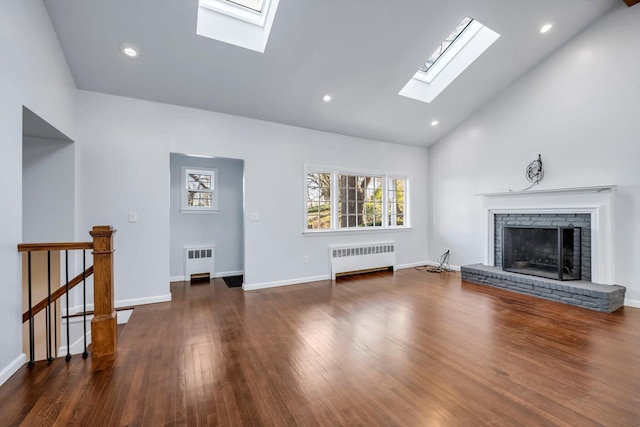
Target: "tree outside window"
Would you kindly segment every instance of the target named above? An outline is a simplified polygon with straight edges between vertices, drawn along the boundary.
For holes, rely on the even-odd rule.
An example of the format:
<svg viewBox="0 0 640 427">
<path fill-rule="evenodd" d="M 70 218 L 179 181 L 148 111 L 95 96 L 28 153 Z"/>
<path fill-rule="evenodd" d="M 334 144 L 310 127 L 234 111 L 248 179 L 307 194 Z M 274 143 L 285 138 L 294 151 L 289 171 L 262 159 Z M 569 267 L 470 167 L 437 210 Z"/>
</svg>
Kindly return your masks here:
<svg viewBox="0 0 640 427">
<path fill-rule="evenodd" d="M 331 228 L 331 173 L 315 172 L 311 172 L 307 174 L 307 229 L 327 229 Z"/>
<path fill-rule="evenodd" d="M 305 210 L 306 220 L 305 229 L 311 231 L 331 231 L 404 227 L 408 227 L 407 214 L 407 188 L 408 178 L 381 174 L 347 173 L 337 171 L 316 169 L 306 171 L 306 191 Z"/>
<path fill-rule="evenodd" d="M 217 183 L 217 169 L 194 169 L 183 166 L 182 171 L 183 178 L 182 179 L 183 184 L 182 189 L 182 202 L 181 213 L 213 213 L 218 211 L 218 192 L 216 187 Z"/>
</svg>

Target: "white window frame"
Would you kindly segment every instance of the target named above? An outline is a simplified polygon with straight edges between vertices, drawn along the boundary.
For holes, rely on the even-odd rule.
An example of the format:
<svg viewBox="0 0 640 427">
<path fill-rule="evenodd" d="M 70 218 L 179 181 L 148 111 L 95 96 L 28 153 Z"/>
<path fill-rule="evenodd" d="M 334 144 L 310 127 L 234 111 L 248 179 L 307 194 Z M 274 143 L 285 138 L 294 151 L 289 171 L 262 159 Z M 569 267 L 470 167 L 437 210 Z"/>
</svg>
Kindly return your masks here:
<svg viewBox="0 0 640 427">
<path fill-rule="evenodd" d="M 410 196 L 409 198 L 410 190 L 409 191 L 410 181 L 407 175 L 392 175 L 387 175 L 386 182 L 386 187 L 385 191 L 386 197 L 386 215 L 384 219 L 385 222 L 390 229 L 398 229 L 409 228 L 409 204 Z M 388 212 L 389 200 L 389 194 L 392 180 L 404 180 L 404 210 L 404 225 L 388 225 L 389 217 L 390 213 Z"/>
<path fill-rule="evenodd" d="M 303 179 L 303 234 L 312 235 L 333 234 L 366 233 L 386 231 L 395 231 L 411 229 L 410 216 L 410 176 L 406 174 L 384 172 L 371 170 L 365 170 L 327 166 L 305 165 Z M 383 196 L 382 205 L 382 226 L 354 227 L 350 227 L 340 228 L 338 222 L 339 190 L 338 175 L 348 175 L 382 177 L 382 192 Z M 307 228 L 308 215 L 307 194 L 307 175 L 310 173 L 326 173 L 331 174 L 331 224 L 330 228 L 324 229 L 311 229 Z M 405 204 L 404 225 L 389 225 L 388 211 L 389 197 L 389 187 L 392 179 L 401 179 L 405 181 Z"/>
<path fill-rule="evenodd" d="M 258 12 L 250 8 L 225 0 L 199 0 L 196 28 L 196 34 L 205 37 L 264 54 L 278 6 L 280 0 L 264 0 L 262 12 Z"/>
<path fill-rule="evenodd" d="M 218 169 L 197 167 L 182 166 L 181 191 L 181 213 L 186 214 L 214 214 L 219 212 L 219 192 Z M 211 193 L 211 207 L 195 206 L 188 206 L 188 196 L 189 190 L 187 187 L 187 177 L 190 173 L 210 175 L 212 176 L 212 188 L 209 192 Z M 208 192 L 206 191 L 197 190 L 201 192 Z"/>
<path fill-rule="evenodd" d="M 259 27 L 264 27 L 268 16 L 271 0 L 264 0 L 261 13 L 248 6 L 244 6 L 238 3 L 231 2 L 226 0 L 199 0 L 199 6 L 231 17 Z"/>
</svg>

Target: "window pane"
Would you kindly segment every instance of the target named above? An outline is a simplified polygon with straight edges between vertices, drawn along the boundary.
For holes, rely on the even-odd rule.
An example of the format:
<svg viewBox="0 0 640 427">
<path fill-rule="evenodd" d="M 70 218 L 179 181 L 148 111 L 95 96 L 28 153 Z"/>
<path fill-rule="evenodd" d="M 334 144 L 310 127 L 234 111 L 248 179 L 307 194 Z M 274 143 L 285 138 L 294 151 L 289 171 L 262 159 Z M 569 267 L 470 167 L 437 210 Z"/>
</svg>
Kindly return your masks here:
<svg viewBox="0 0 640 427">
<path fill-rule="evenodd" d="M 307 229 L 327 229 L 331 227 L 331 173 L 311 172 L 307 174 Z"/>
<path fill-rule="evenodd" d="M 187 180 L 187 188 L 190 190 L 200 190 L 204 189 L 208 190 L 212 189 L 212 175 L 192 173 L 188 173 Z"/>
<path fill-rule="evenodd" d="M 388 195 L 388 222 L 389 226 L 404 226 L 405 198 L 406 194 L 405 190 L 406 186 L 406 179 L 390 179 Z"/>
<path fill-rule="evenodd" d="M 374 227 L 382 227 L 404 225 L 406 179 L 388 178 L 381 176 L 350 174 L 337 174 L 337 200 L 333 200 L 337 205 L 337 217 L 335 223 L 335 228 Z M 330 181 L 332 174 L 315 172 L 307 174 L 307 204 L 308 214 L 307 228 L 331 228 L 331 206 Z M 385 205 L 387 209 L 387 219 L 383 215 Z"/>
<path fill-rule="evenodd" d="M 339 188 L 340 190 L 338 203 L 339 207 L 339 227 L 356 227 L 371 226 L 375 225 L 375 214 L 381 215 L 382 209 L 382 177 L 369 176 L 363 175 L 353 175 L 341 174 L 339 177 Z"/>
<path fill-rule="evenodd" d="M 188 206 L 193 207 L 211 207 L 212 195 L 210 192 L 206 192 L 188 191 Z"/>
</svg>

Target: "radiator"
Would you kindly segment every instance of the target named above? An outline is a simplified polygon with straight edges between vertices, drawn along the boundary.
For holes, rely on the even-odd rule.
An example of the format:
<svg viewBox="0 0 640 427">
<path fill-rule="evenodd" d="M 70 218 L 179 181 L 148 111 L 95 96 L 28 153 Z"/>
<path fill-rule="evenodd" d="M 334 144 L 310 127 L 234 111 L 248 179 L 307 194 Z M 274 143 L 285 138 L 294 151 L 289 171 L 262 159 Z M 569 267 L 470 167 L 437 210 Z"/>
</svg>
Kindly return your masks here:
<svg viewBox="0 0 640 427">
<path fill-rule="evenodd" d="M 210 277 L 214 277 L 215 267 L 215 245 L 210 245 L 206 246 L 193 246 L 184 248 L 184 280 L 191 280 L 193 275 L 200 275 L 208 273 Z"/>
<path fill-rule="evenodd" d="M 376 243 L 349 245 L 329 246 L 331 265 L 331 274 L 332 280 L 335 280 L 337 274 L 378 268 L 391 267 L 395 272 L 396 268 L 396 247 L 395 242 L 387 242 L 385 243 Z"/>
</svg>

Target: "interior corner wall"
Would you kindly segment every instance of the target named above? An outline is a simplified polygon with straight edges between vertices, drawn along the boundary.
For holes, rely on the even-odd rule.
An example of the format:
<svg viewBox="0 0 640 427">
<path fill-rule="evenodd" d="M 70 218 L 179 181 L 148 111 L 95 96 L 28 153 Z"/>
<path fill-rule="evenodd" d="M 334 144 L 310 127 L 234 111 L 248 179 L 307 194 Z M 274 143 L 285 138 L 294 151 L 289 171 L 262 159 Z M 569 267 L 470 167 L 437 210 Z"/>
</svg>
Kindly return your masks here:
<svg viewBox="0 0 640 427">
<path fill-rule="evenodd" d="M 21 264 L 16 245 L 22 242 L 22 120 L 23 106 L 34 112 L 61 132 L 73 139 L 75 132 L 75 120 L 74 99 L 75 85 L 45 8 L 41 1 L 4 0 L 0 9 L 0 117 L 0 217 L 0 326 L 0 385 L 25 362 L 22 350 L 21 293 Z"/>
<path fill-rule="evenodd" d="M 23 226 L 22 241 L 26 243 L 34 242 L 59 242 L 74 241 L 75 220 L 74 205 L 74 145 L 69 142 L 43 138 L 23 137 L 23 193 L 22 197 L 23 215 Z"/>
<path fill-rule="evenodd" d="M 184 246 L 215 244 L 215 277 L 240 274 L 243 270 L 244 237 L 243 232 L 243 161 L 235 159 L 205 158 L 171 153 L 170 158 L 171 199 L 170 210 L 170 275 L 173 281 L 184 277 Z M 219 212 L 210 214 L 181 214 L 182 180 L 182 166 L 197 168 L 218 169 L 218 178 L 214 186 L 219 195 Z"/>
<path fill-rule="evenodd" d="M 245 212 L 243 223 L 245 236 L 244 255 L 245 286 L 262 287 L 325 279 L 329 277 L 329 245 L 351 242 L 365 243 L 393 240 L 398 243 L 398 264 L 424 263 L 427 259 L 427 149 L 356 138 L 212 112 L 79 90 L 76 150 L 79 221 L 84 228 L 97 224 L 112 224 L 118 231 L 115 237 L 116 254 L 115 269 L 117 297 L 134 299 L 169 293 L 170 261 L 170 153 L 187 153 L 244 160 Z M 305 163 L 328 165 L 359 170 L 373 170 L 408 174 L 411 179 L 411 230 L 305 236 L 304 231 Z M 138 211 L 138 223 L 127 223 L 127 211 Z M 259 213 L 260 221 L 249 222 L 248 213 Z M 309 256 L 309 264 L 304 264 L 304 256 Z"/>
<path fill-rule="evenodd" d="M 615 204 L 615 266 L 615 282 L 628 288 L 626 298 L 640 303 L 640 171 L 640 35 L 640 5 L 628 8 L 622 4 L 607 15 L 593 24 L 529 72 L 456 129 L 429 149 L 431 214 L 429 252 L 433 260 L 446 248 L 451 249 L 451 263 L 459 265 L 482 262 L 486 243 L 483 236 L 486 218 L 482 198 L 474 194 L 523 189 L 529 185 L 525 177 L 525 167 L 541 153 L 546 177 L 537 188 L 546 189 L 600 185 L 617 185 Z"/>
</svg>

